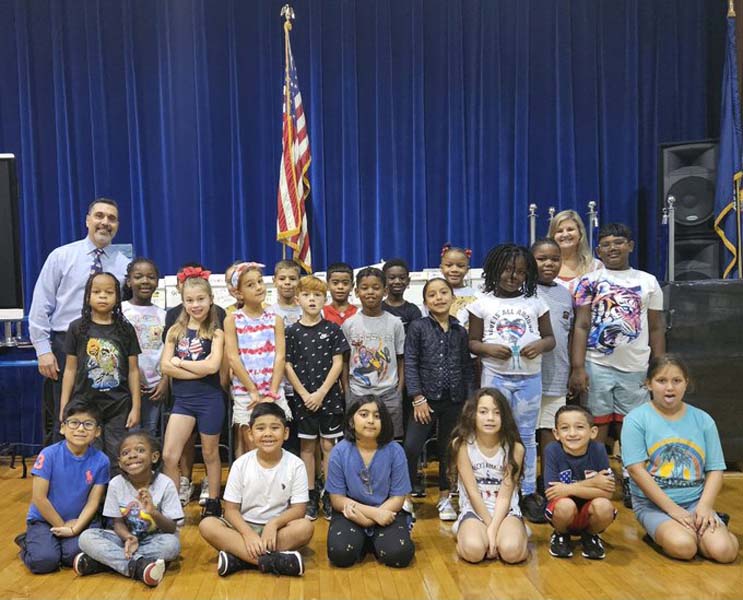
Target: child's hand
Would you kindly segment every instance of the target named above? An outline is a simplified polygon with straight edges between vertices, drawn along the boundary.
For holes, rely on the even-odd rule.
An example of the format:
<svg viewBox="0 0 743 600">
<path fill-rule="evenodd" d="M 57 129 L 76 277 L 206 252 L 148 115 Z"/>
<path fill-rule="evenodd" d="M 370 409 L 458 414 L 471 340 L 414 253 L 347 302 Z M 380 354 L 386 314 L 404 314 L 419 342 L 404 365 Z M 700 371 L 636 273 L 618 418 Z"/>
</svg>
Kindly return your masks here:
<svg viewBox="0 0 743 600">
<path fill-rule="evenodd" d="M 576 367 L 571 370 L 568 385 L 569 390 L 573 395 L 577 396 L 584 392 L 588 391 L 590 382 L 584 367 Z"/>
<path fill-rule="evenodd" d="M 316 391 L 309 394 L 307 398 L 304 401 L 306 408 L 312 412 L 315 412 L 320 409 L 324 398 L 324 396 L 320 391 Z"/>
<path fill-rule="evenodd" d="M 693 514 L 695 521 L 695 526 L 699 537 L 701 538 L 707 531 L 714 532 L 719 525 L 715 511 L 699 505 L 698 504 Z"/>
<path fill-rule="evenodd" d="M 504 345 L 500 344 L 485 344 L 486 348 L 486 354 L 491 357 L 501 360 L 506 360 L 512 357 L 512 352 L 510 348 Z"/>
<path fill-rule="evenodd" d="M 138 491 L 138 498 L 141 506 L 144 511 L 151 515 L 156 509 L 150 492 L 148 488 L 140 488 Z"/>
<path fill-rule="evenodd" d="M 50 528 L 51 533 L 56 537 L 65 538 L 75 537 L 77 534 L 74 529 L 77 520 L 73 519 L 65 523 L 59 527 L 54 527 Z"/>
<path fill-rule="evenodd" d="M 682 508 L 677 506 L 676 508 L 668 513 L 670 517 L 679 523 L 684 527 L 695 533 L 697 532 L 697 528 L 694 514 L 690 513 Z"/>
<path fill-rule="evenodd" d="M 413 407 L 414 412 L 413 415 L 416 422 L 423 424 L 427 424 L 431 422 L 431 418 L 432 410 L 429 405 L 427 401 Z M 415 399 L 421 398 L 423 396 L 417 396 Z"/>
<path fill-rule="evenodd" d="M 386 509 L 381 508 L 377 508 L 374 514 L 374 520 L 379 526 L 385 527 L 391 524 L 394 520 L 396 516 L 396 513 Z"/>
<path fill-rule="evenodd" d="M 570 495 L 566 484 L 559 482 L 549 482 L 548 486 L 545 489 L 545 497 L 550 501 L 559 498 L 567 497 Z"/>
<path fill-rule="evenodd" d="M 247 405 L 247 410 L 252 410 L 257 404 L 261 402 L 261 397 L 258 391 L 254 389 L 254 391 L 249 392 L 250 400 Z"/>
<path fill-rule="evenodd" d="M 168 386 L 168 381 L 166 378 L 162 378 L 150 396 L 150 400 L 153 402 L 159 402 L 164 399 L 167 392 Z"/>
<path fill-rule="evenodd" d="M 251 535 L 243 535 L 243 538 L 247 553 L 251 560 L 257 561 L 258 558 L 266 552 L 262 539 L 253 532 L 251 530 Z"/>
<path fill-rule="evenodd" d="M 262 533 L 261 538 L 264 547 L 266 551 L 271 552 L 276 550 L 278 529 L 273 521 L 269 521 L 265 526 Z"/>
<path fill-rule="evenodd" d="M 129 536 L 125 541 L 124 548 L 125 559 L 131 559 L 133 555 L 137 550 L 139 545 L 139 541 L 137 537 L 133 536 Z"/>
<path fill-rule="evenodd" d="M 492 520 L 491 524 L 487 526 L 486 532 L 488 543 L 487 558 L 494 560 L 498 558 L 498 554 L 496 541 L 497 533 L 496 529 L 492 525 Z"/>
<path fill-rule="evenodd" d="M 613 493 L 615 489 L 615 478 L 611 469 L 606 469 L 608 470 L 598 472 L 595 476 L 590 479 L 591 483 L 597 488 L 605 492 Z"/>
<path fill-rule="evenodd" d="M 175 356 L 171 357 L 170 362 L 173 366 L 178 367 L 179 367 L 182 362 L 183 362 L 181 358 L 177 356 L 173 355 Z"/>
<path fill-rule="evenodd" d="M 140 420 L 140 416 L 138 411 L 132 408 L 128 415 L 125 427 L 126 429 L 130 429 L 135 427 L 139 424 Z"/>
<path fill-rule="evenodd" d="M 528 359 L 535 359 L 542 353 L 540 340 L 529 343 L 520 350 L 520 355 Z"/>
</svg>

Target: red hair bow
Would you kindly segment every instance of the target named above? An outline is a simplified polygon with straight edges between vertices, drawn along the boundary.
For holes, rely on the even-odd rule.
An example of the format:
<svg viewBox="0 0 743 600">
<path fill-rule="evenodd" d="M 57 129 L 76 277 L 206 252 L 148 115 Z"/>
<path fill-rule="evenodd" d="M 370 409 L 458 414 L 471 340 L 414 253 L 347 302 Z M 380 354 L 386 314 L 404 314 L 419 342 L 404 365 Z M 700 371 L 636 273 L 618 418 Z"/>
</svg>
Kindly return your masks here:
<svg viewBox="0 0 743 600">
<path fill-rule="evenodd" d="M 191 278 L 200 278 L 208 281 L 211 274 L 211 271 L 203 269 L 200 267 L 187 267 L 177 274 L 177 277 L 180 283 L 182 283 Z"/>
</svg>

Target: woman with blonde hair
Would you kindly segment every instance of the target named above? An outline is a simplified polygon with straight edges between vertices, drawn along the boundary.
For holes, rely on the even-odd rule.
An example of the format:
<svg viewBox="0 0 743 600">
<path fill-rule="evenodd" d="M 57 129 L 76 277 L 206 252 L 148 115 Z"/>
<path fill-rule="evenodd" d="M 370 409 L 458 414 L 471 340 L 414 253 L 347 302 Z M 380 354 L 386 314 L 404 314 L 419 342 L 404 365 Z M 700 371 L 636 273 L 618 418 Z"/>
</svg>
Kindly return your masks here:
<svg viewBox="0 0 743 600">
<path fill-rule="evenodd" d="M 580 215 L 572 210 L 565 210 L 558 213 L 550 223 L 548 237 L 553 238 L 559 246 L 562 261 L 559 273 L 555 281 L 566 287 L 572 293 L 575 286 L 580 277 L 591 271 L 601 268 L 602 263 L 593 256 L 592 250 L 589 246 L 586 231 Z"/>
</svg>

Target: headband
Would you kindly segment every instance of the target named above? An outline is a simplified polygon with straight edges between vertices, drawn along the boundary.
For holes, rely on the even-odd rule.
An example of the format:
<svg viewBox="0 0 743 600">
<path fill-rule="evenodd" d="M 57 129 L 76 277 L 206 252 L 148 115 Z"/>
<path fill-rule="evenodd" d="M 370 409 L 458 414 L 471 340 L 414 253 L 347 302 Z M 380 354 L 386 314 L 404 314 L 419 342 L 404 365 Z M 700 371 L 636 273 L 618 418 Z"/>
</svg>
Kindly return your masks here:
<svg viewBox="0 0 743 600">
<path fill-rule="evenodd" d="M 232 287 L 237 288 L 238 286 L 240 276 L 246 271 L 250 269 L 257 269 L 261 270 L 265 268 L 264 264 L 256 262 L 243 262 L 235 266 L 232 274 L 230 280 Z"/>
<path fill-rule="evenodd" d="M 203 269 L 200 267 L 187 267 L 177 274 L 178 281 L 183 284 L 187 279 L 194 278 L 200 278 L 208 281 L 211 274 L 211 271 Z"/>
</svg>

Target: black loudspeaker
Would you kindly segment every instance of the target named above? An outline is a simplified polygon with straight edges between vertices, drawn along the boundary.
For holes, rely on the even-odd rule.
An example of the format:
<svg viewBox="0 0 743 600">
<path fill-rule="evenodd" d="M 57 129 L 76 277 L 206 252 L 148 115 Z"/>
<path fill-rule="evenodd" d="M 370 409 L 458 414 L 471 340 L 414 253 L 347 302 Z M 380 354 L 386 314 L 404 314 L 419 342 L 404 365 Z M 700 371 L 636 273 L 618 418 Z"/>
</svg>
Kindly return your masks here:
<svg viewBox="0 0 743 600">
<path fill-rule="evenodd" d="M 675 279 L 680 280 L 715 279 L 720 277 L 720 241 L 713 228 L 715 212 L 714 202 L 719 146 L 717 140 L 701 140 L 682 143 L 664 144 L 660 145 L 659 172 L 659 209 L 665 207 L 668 197 L 673 196 L 675 200 Z"/>
<path fill-rule="evenodd" d="M 0 317 L 11 318 L 16 318 L 19 311 L 22 317 L 23 301 L 23 294 L 21 268 L 20 235 L 20 224 L 18 214 L 18 186 L 15 157 L 11 154 L 0 154 L 0 283 Z"/>
</svg>

